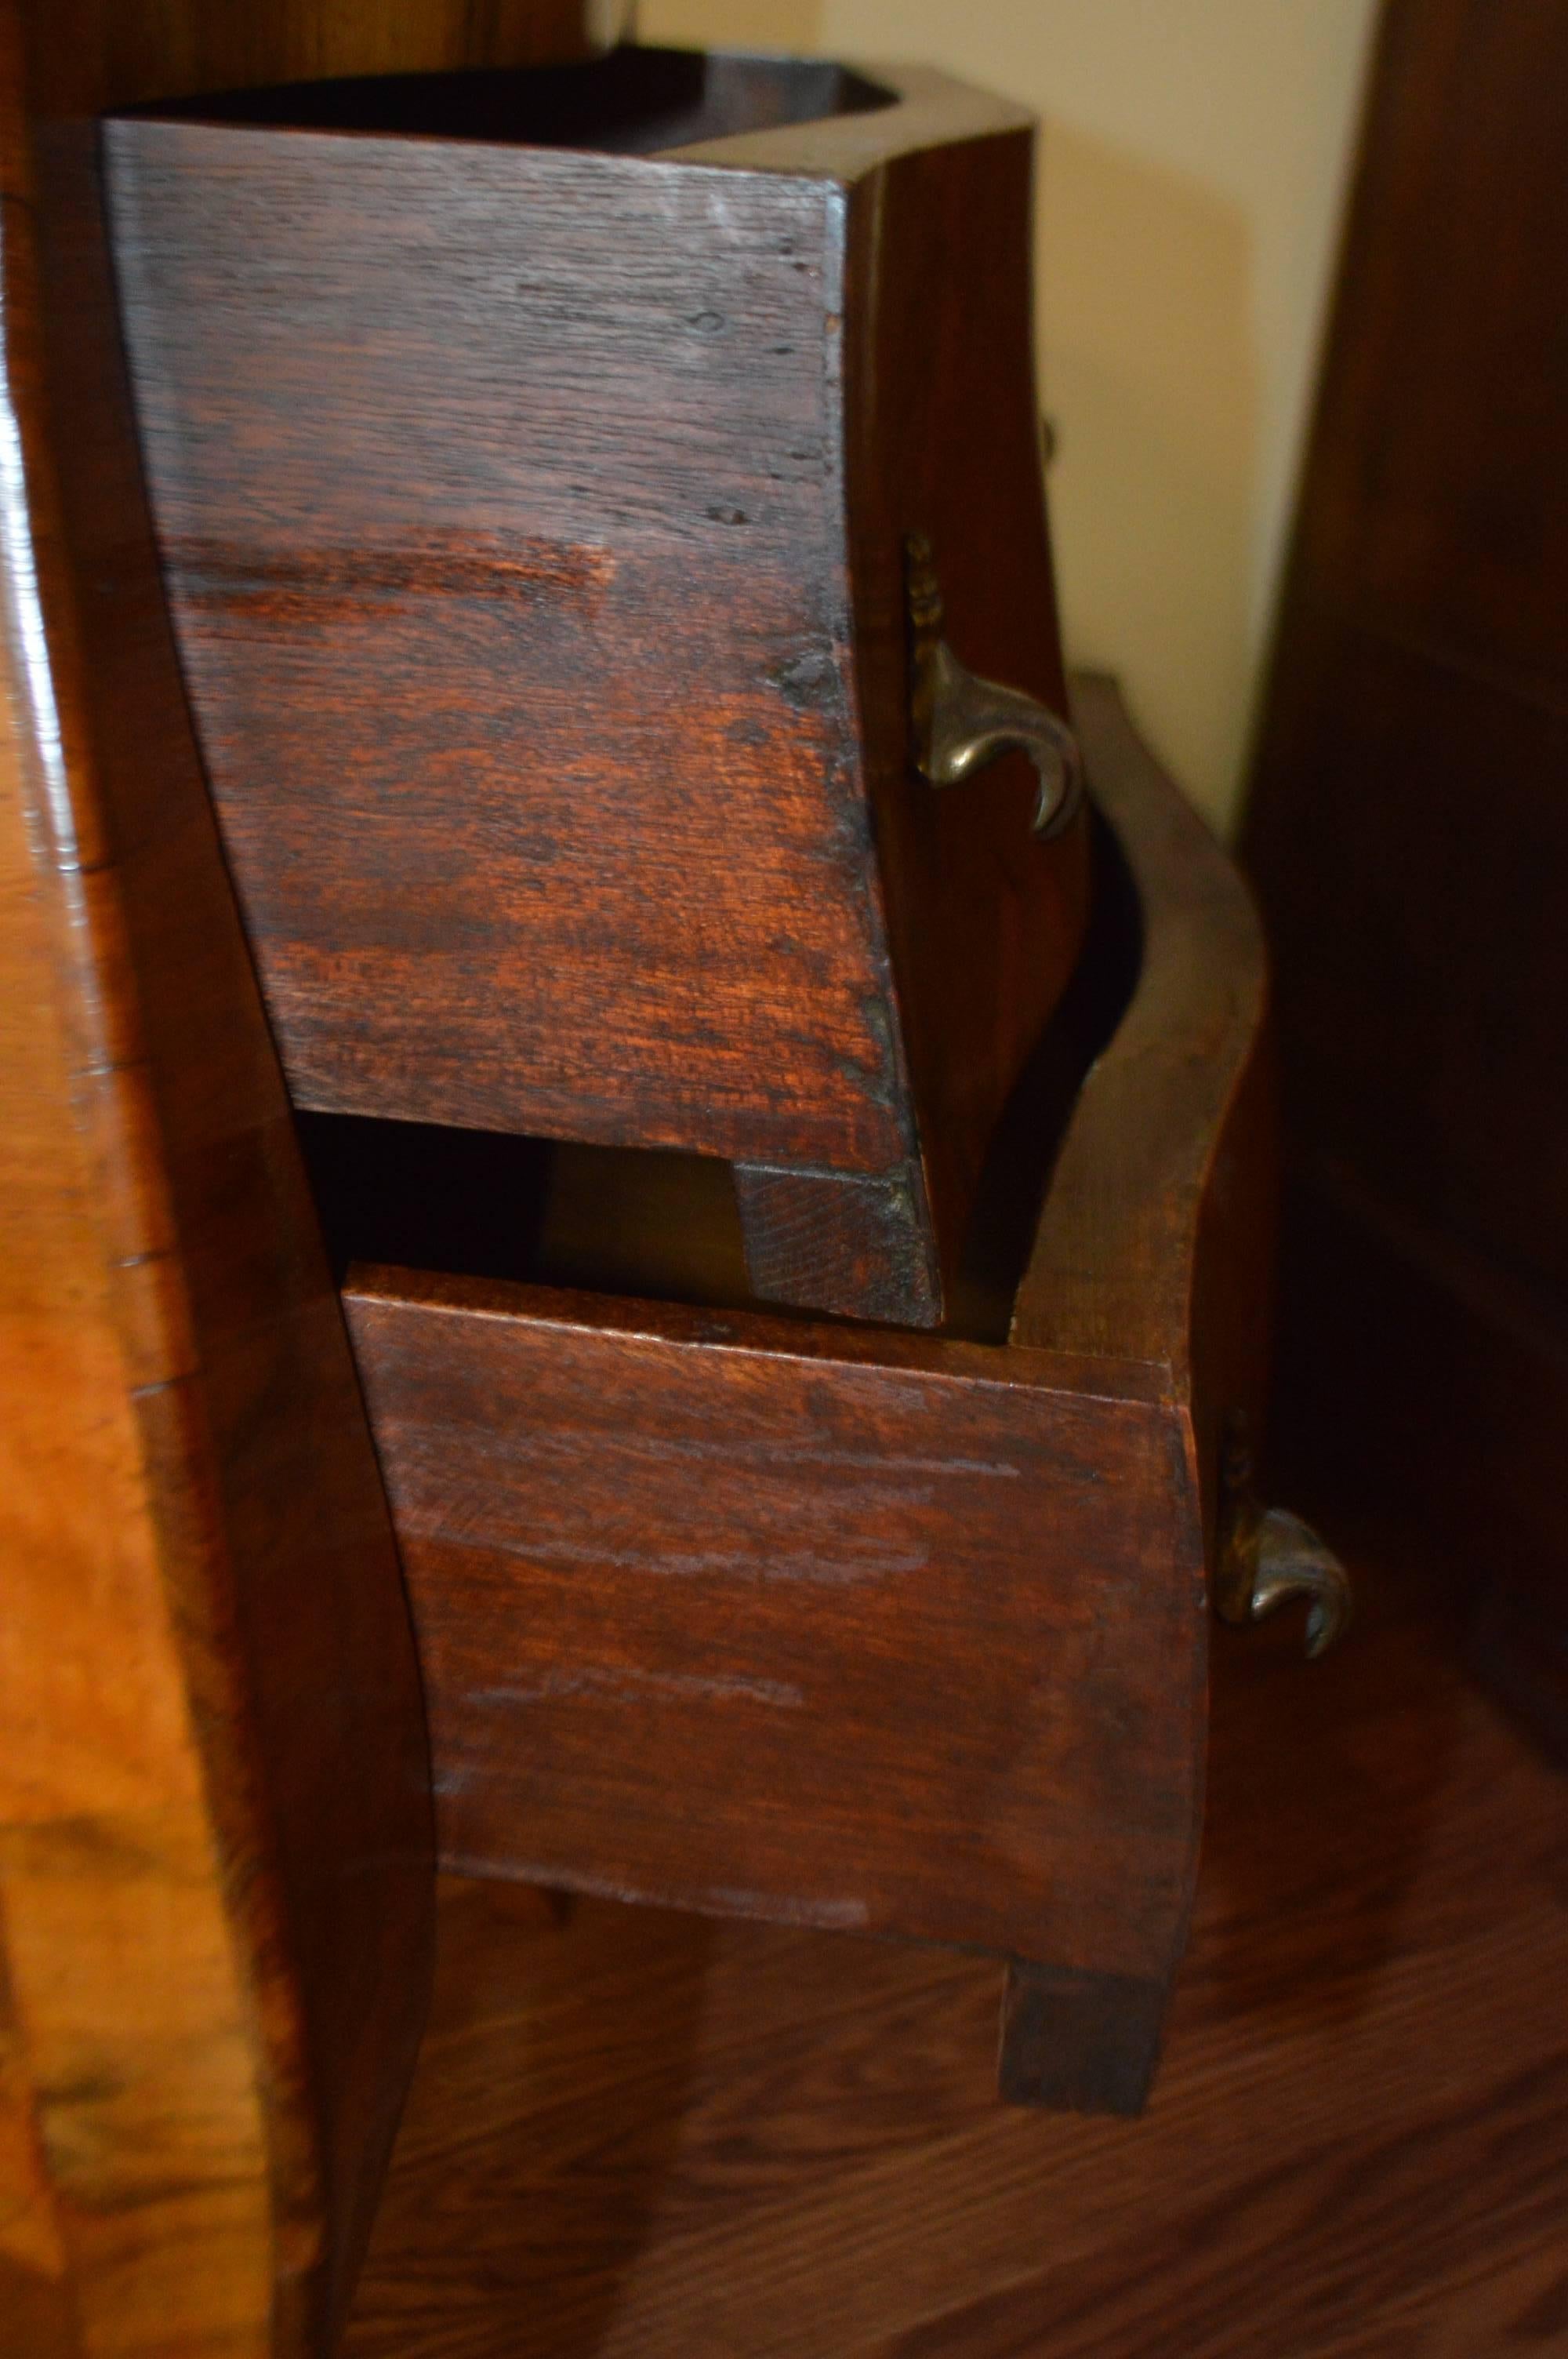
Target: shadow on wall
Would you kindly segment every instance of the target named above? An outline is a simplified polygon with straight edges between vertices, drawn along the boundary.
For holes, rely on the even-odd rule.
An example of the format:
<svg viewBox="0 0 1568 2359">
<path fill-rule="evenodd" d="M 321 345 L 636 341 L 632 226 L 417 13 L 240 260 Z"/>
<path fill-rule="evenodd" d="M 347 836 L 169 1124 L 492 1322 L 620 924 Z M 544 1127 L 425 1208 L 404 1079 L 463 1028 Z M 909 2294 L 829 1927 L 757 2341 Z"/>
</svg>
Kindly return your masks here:
<svg viewBox="0 0 1568 2359">
<path fill-rule="evenodd" d="M 1187 790 L 1217 825 L 1230 811 L 1244 755 L 1252 673 L 1248 597 L 1259 436 L 1260 377 L 1251 307 L 1252 259 L 1249 226 L 1240 205 L 1050 118 L 1044 132 L 1038 245 L 1043 401 L 1059 439 L 1049 492 L 1070 659 L 1121 673 L 1138 720 Z"/>
</svg>

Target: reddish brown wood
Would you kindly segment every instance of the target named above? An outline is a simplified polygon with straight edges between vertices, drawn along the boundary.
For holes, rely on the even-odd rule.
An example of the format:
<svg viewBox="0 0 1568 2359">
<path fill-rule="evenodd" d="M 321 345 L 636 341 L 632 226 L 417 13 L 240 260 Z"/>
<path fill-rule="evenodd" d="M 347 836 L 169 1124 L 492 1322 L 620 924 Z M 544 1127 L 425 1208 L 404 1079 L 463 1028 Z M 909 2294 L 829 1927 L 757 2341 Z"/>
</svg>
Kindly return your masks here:
<svg viewBox="0 0 1568 2359">
<path fill-rule="evenodd" d="M 1141 937 L 1140 982 L 1107 1054 L 1087 1077 L 1057 1161 L 1011 1323 L 1014 1342 L 1062 1353 L 1121 1353 L 1161 1367 L 1174 1396 L 1191 1406 L 1206 1527 L 1212 1541 L 1222 1415 L 1238 1410 L 1260 1422 L 1271 1307 L 1277 1150 L 1265 944 L 1249 893 L 1195 812 L 1164 783 L 1156 762 L 1130 727 L 1111 680 L 1081 674 L 1074 682 L 1075 709 L 1085 740 L 1096 751 L 1095 799 L 1132 858 Z"/>
<path fill-rule="evenodd" d="M 922 139 L 853 182 L 848 223 L 847 475 L 868 788 L 875 818 L 903 1032 L 930 1196 L 949 1282 L 1000 1113 L 1070 974 L 1084 938 L 1089 875 L 1085 832 L 1045 848 L 1029 832 L 1038 783 L 1024 756 L 1011 755 L 962 789 L 934 794 L 912 784 L 908 765 L 903 539 L 913 527 L 930 538 L 946 600 L 947 637 L 970 669 L 1025 690 L 1063 714 L 1067 709 L 1041 468 L 1041 425 L 1033 367 L 1033 136 L 1012 111 L 998 109 L 989 136 L 935 140 L 942 113 L 974 96 L 912 78 L 908 103 L 930 109 Z"/>
<path fill-rule="evenodd" d="M 903 536 L 929 532 L 948 593 L 948 636 L 968 664 L 1062 702 L 1033 398 L 1028 311 L 1031 129 L 1026 116 L 928 75 L 899 77 L 898 94 L 806 75 L 812 103 L 858 110 L 743 133 L 792 105 L 797 69 L 711 65 L 708 112 L 669 113 L 686 62 L 657 53 L 581 71 L 558 105 L 575 147 L 545 147 L 549 109 L 524 77 L 507 139 L 481 85 L 460 138 L 449 92 L 379 85 L 273 105 L 275 122 L 122 118 L 106 132 L 126 332 L 184 668 L 233 871 L 295 1100 L 301 1107 L 720 1155 L 740 1167 L 754 1291 L 816 1308 L 928 1325 L 939 1318 L 995 1122 L 1076 955 L 1087 908 L 1083 830 L 1046 847 L 1028 832 L 1035 784 L 1021 757 L 937 798 L 911 768 Z M 624 151 L 677 135 L 687 144 L 656 158 Z"/>
<path fill-rule="evenodd" d="M 241 9 L 208 7 L 197 0 L 26 0 L 20 12 L 31 34 L 31 82 L 41 110 L 51 116 L 85 118 L 104 108 L 332 75 L 397 74 L 514 67 L 533 61 L 576 58 L 616 38 L 629 11 L 623 0 L 270 0 Z"/>
<path fill-rule="evenodd" d="M 861 1319 L 928 1325 L 941 1318 L 944 1294 L 924 1212 L 925 1197 L 912 1198 L 910 1180 L 864 1180 L 754 1166 L 736 1167 L 734 1185 L 746 1245 L 747 1273 L 752 1293 L 762 1301 L 807 1303 L 827 1309 L 851 1310 Z"/>
<path fill-rule="evenodd" d="M 1009 1968 L 1000 2027 L 999 2093 L 1009 2102 L 1080 2112 L 1135 2116 L 1143 2111 L 1151 2090 L 1170 1998 L 1169 1983 L 1162 1975 L 1150 1978 L 1014 1962 Z"/>
<path fill-rule="evenodd" d="M 1203 1636 L 1200 1578 L 1177 1415 L 1157 1400 L 1063 1393 L 1033 1355 L 933 1343 L 917 1352 L 747 1317 L 625 1306 L 458 1280 L 360 1273 L 348 1298 L 353 1332 L 413 1593 L 432 1720 L 442 1853 L 449 1864 L 708 1909 L 960 1942 L 1155 1978 L 1166 1968 L 1192 1854 Z"/>
<path fill-rule="evenodd" d="M 346 2303 L 424 2013 L 433 1893 L 427 1751 L 406 1602 L 352 1365 L 191 738 L 138 473 L 96 179 L 96 109 L 201 80 L 285 72 L 326 29 L 318 9 L 9 3 L 0 8 L 0 1189 L 6 1212 L 0 1271 L 0 2343 L 9 2354 L 297 2359 L 325 2350 Z M 361 63 L 391 62 L 409 12 L 341 10 L 332 33 Z M 456 38 L 433 8 L 426 42 Z"/>
<path fill-rule="evenodd" d="M 754 1923 L 724 1925 L 583 1900 L 563 1924 L 535 1893 L 449 1881 L 433 2018 L 348 2341 L 353 2359 L 687 2359 L 695 2351 L 746 2359 L 1558 2359 L 1568 2334 L 1563 2223 L 1568 2201 L 1568 1907 L 1563 1785 L 1467 1679 L 1423 1566 L 1402 1568 L 1360 1548 L 1352 1560 L 1368 1605 L 1353 1644 L 1309 1673 L 1290 1632 L 1215 1636 L 1209 1806 L 1195 1922 L 1152 2104 L 1140 2123 L 1074 2120 L 996 2106 L 988 2073 L 995 1973 L 983 1960 Z"/>
<path fill-rule="evenodd" d="M 1294 1180 L 1288 1362 L 1293 1384 L 1337 1413 L 1309 1419 L 1321 1487 L 1373 1486 L 1422 1525 L 1433 1557 L 1494 1591 L 1484 1642 L 1487 1659 L 1568 1750 L 1568 1555 L 1563 1541 L 1561 1438 L 1568 1414 L 1568 1102 L 1562 1082 L 1568 1016 L 1568 940 L 1560 916 L 1568 878 L 1568 537 L 1562 419 L 1567 404 L 1568 18 L 1551 5 L 1497 10 L 1481 0 L 1395 0 L 1386 8 L 1246 837 L 1278 952 L 1286 1112 Z"/>
<path fill-rule="evenodd" d="M 1051 1970 L 1013 1988 L 1001 2075 L 1008 2094 L 1123 2109 L 1141 2099 L 1186 1919 L 1201 1803 L 1205 1629 L 1199 1445 L 1224 1408 L 1200 1384 L 1256 1385 L 1261 1299 L 1199 1378 L 1190 1342 L 1195 1306 L 1251 1247 L 1218 1217 L 1243 1205 L 1252 1151 L 1236 1121 L 1261 1016 L 1257 929 L 1224 857 L 1137 744 L 1106 684 L 1087 683 L 1080 711 L 1098 788 L 1118 828 L 1145 912 L 1145 960 L 1130 1007 L 1077 1108 L 1017 1309 L 1020 1328 L 1069 1269 L 1059 1347 L 982 1345 L 384 1269 L 354 1276 L 347 1306 L 415 1600 L 432 1712 L 441 1851 L 450 1864 L 702 1908 L 977 1945 Z"/>
<path fill-rule="evenodd" d="M 428 1925 L 428 1817 L 418 1698 L 385 1516 L 284 1103 L 191 746 L 129 436 L 88 110 L 186 86 L 289 72 L 317 35 L 344 66 L 426 63 L 454 37 L 433 10 L 412 49 L 402 10 L 325 26 L 294 9 L 213 30 L 171 8 L 86 9 L 27 10 L 7 86 L 5 375 L 18 460 L 6 509 L 11 733 L 4 743 L 5 1149 L 18 1212 L 5 1260 L 6 1582 L 0 1796 L 0 2131 L 5 2267 L 38 2348 L 292 2354 L 324 2348 L 346 2299 L 418 2023 Z M 774 1451 L 826 1431 L 840 1529 L 824 1534 L 819 1570 L 858 1527 L 873 1567 L 888 1548 L 861 1492 L 891 1482 L 914 1557 L 942 1533 L 917 1491 L 968 1486 L 946 1581 L 923 1563 L 912 1612 L 846 1592 L 872 1644 L 862 1659 L 825 1655 L 818 1615 L 797 1626 L 868 1790 L 828 1792 L 829 1754 L 725 1750 L 726 1678 L 772 1682 L 784 1713 L 788 1675 L 720 1669 L 690 1765 L 734 1798 L 771 1771 L 827 1864 L 867 1866 L 866 1919 L 1049 1959 L 1075 2054 L 1014 2007 L 1004 2071 L 1013 2092 L 1101 2104 L 1136 2096 L 1185 1916 L 1201 1761 L 1199 1558 L 1191 1384 L 1171 1354 L 1098 1360 L 738 1321 L 732 1335 L 676 1311 L 495 1317 L 458 1280 L 405 1283 L 389 1316 L 446 1324 L 503 1400 L 537 1342 L 541 1380 L 492 1424 L 462 1388 L 431 1398 L 440 1354 L 408 1378 L 478 1493 L 486 1452 L 526 1469 L 530 1428 L 557 1386 L 564 1437 L 599 1436 L 591 1481 L 636 1440 L 604 1420 L 621 1359 L 661 1474 L 627 1495 L 677 1530 L 695 1487 L 675 1447 L 719 1419 L 715 1502 L 751 1525 L 769 1573 L 727 1635 L 665 1623 L 650 1691 L 677 1712 L 700 1645 L 773 1646 L 790 1626 L 789 1481 L 766 1490 Z M 884 157 L 870 114 L 854 125 L 747 135 L 726 161 L 756 168 L 752 138 L 790 142 L 796 177 L 872 190 Z M 774 1907 L 801 1897 L 777 1833 L 733 1810 L 727 1838 Z M 973 1018 L 994 1082 L 1030 1028 L 981 961 Z M 1021 202 L 1022 132 L 977 103 L 962 136 L 989 147 L 1009 202 Z M 898 109 L 909 145 L 957 129 L 946 95 Z M 925 1861 L 872 1823 L 884 1799 L 905 1803 L 932 1840 Z M 536 1549 L 509 1487 L 485 1506 L 499 1542 Z M 987 1499 L 990 1482 L 1034 1494 L 1043 1541 Z M 519 54 L 512 11 L 494 10 L 468 54 Z M 952 635 L 971 662 L 992 665 L 955 589 Z M 1043 1633 L 1057 1651 L 1042 1695 L 1023 1679 Z M 355 592 L 396 600 L 406 585 L 373 569 Z M 548 1485 L 547 1544 L 567 1528 L 558 1485 Z M 977 1827 L 990 1851 L 987 1883 L 966 1854 Z M 1070 1561 L 1047 1548 L 1052 1523 L 1078 1539 Z M 815 677 L 793 672 L 780 689 L 810 704 Z M 924 1464 L 887 1462 L 902 1437 Z"/>
</svg>

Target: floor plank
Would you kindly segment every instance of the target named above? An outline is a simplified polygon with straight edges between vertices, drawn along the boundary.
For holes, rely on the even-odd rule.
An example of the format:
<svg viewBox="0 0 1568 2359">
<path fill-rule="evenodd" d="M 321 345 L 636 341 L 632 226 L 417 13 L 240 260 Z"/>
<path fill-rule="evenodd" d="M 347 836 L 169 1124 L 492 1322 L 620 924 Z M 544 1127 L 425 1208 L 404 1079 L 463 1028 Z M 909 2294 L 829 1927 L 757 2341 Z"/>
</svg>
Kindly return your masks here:
<svg viewBox="0 0 1568 2359">
<path fill-rule="evenodd" d="M 1210 1809 L 1197 1923 L 1151 2113 L 1133 2125 L 1022 2114 L 991 2096 L 1000 1971 L 981 1961 L 782 1929 L 727 1926 L 583 1900 L 564 1913 L 528 1891 L 453 1883 L 444 1893 L 438 2003 L 349 2340 L 351 2359 L 1488 2359 L 1568 2352 L 1568 1788 L 1466 1681 L 1444 1606 L 1385 1577 L 1339 1657 L 1306 1668 L 1296 1633 L 1217 1634 Z"/>
</svg>

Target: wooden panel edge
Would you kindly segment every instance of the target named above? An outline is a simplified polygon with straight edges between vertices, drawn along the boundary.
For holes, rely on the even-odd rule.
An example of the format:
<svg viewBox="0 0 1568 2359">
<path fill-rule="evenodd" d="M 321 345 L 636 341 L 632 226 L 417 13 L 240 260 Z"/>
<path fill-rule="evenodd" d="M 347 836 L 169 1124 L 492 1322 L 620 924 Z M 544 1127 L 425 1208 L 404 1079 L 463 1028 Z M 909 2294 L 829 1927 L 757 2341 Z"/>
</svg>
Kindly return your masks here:
<svg viewBox="0 0 1568 2359">
<path fill-rule="evenodd" d="M 422 2017 L 433 1930 L 429 1799 L 416 1668 L 388 1522 L 340 1320 L 175 685 L 134 463 L 94 222 L 92 123 L 45 120 L 65 48 L 93 51 L 82 14 L 17 8 L 0 7 L 5 665 L 11 691 L 0 753 L 7 988 L 0 1045 L 8 1235 L 0 1283 L 9 1480 L 0 1485 L 6 1745 L 0 1749 L 0 1925 L 11 1987 L 13 2069 L 27 2082 L 59 2237 L 49 2262 L 76 2344 L 288 2358 L 319 2349 L 342 2310 Z M 286 1632 L 297 1513 L 313 1500 L 319 1580 L 295 1650 L 274 1661 L 269 1640 Z M 318 1794 L 320 1855 L 298 1856 L 314 1777 L 334 1748 L 339 1794 Z M 216 1074 L 193 1046 L 216 1021 L 227 1045 Z M 175 25 L 167 11 L 146 37 L 168 62 Z M 84 108 L 124 94 L 94 83 Z M 348 1904 L 361 1930 L 338 1942 Z"/>
<path fill-rule="evenodd" d="M 900 157 L 948 142 L 1033 130 L 1038 118 L 1032 110 L 934 68 L 913 64 L 869 62 L 858 59 L 840 61 L 864 79 L 894 93 L 893 105 L 826 117 L 811 123 L 732 135 L 664 151 L 666 160 L 835 179 L 845 184 L 867 177 Z"/>
<path fill-rule="evenodd" d="M 1013 1315 L 1014 1342 L 1054 1350 L 1141 1360 L 1168 1370 L 1173 1398 L 1187 1398 L 1191 1384 L 1195 1272 L 1202 1222 L 1227 1125 L 1258 1058 L 1266 1015 L 1267 964 L 1260 926 L 1248 889 L 1227 855 L 1136 734 L 1114 680 L 1104 675 L 1077 674 L 1073 697 L 1093 791 L 1129 865 L 1141 911 L 1142 961 L 1138 984 L 1117 1032 L 1085 1084 L 1057 1162 Z"/>
</svg>

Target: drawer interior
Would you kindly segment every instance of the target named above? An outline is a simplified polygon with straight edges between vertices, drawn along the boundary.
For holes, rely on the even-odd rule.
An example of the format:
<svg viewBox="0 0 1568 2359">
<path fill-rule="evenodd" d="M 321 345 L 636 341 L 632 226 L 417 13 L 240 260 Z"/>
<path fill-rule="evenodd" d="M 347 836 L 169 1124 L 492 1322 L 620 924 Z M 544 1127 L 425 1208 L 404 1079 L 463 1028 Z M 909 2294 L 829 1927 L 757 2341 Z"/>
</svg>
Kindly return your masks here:
<svg viewBox="0 0 1568 2359">
<path fill-rule="evenodd" d="M 626 47 L 589 61 L 533 68 L 366 77 L 287 84 L 131 110 L 164 119 L 225 123 L 276 129 L 371 133 L 635 155 L 890 106 L 894 93 L 831 61 Z"/>
</svg>

